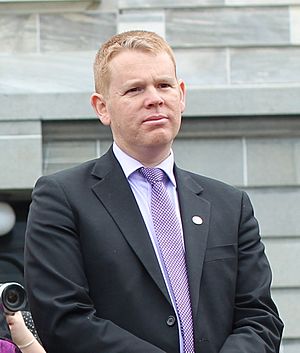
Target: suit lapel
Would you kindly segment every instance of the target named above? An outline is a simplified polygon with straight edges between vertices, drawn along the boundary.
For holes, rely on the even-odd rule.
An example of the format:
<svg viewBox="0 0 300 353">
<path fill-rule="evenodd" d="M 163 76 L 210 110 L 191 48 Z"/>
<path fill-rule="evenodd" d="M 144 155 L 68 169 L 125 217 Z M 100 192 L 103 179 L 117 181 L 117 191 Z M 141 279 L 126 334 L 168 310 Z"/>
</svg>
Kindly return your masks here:
<svg viewBox="0 0 300 353">
<path fill-rule="evenodd" d="M 169 302 L 170 300 L 148 232 L 133 194 L 120 165 L 111 150 L 97 161 L 92 174 L 99 179 L 92 188 L 94 192 L 99 200 L 109 213 L 132 249 Z M 175 175 L 177 183 L 178 194 L 185 242 L 187 264 L 193 313 L 194 317 L 196 317 L 199 300 L 200 287 L 200 283 L 207 241 L 210 210 L 210 203 L 206 200 L 200 197 L 203 188 L 191 178 L 190 174 L 176 167 L 175 168 Z M 192 222 L 193 216 L 200 216 L 203 221 L 202 225 Z"/>
<path fill-rule="evenodd" d="M 92 174 L 100 179 L 92 188 L 94 192 L 99 200 L 109 213 L 132 249 L 140 260 L 154 281 L 160 289 L 169 302 L 170 301 L 161 271 L 146 227 L 133 194 L 125 176 L 111 149 L 108 153 L 103 156 L 97 161 Z"/>
<path fill-rule="evenodd" d="M 202 187 L 191 178 L 190 174 L 176 167 L 175 168 L 175 172 L 177 184 L 179 201 L 181 213 L 184 237 L 185 241 L 186 257 L 187 264 L 191 298 L 194 318 L 196 318 L 199 301 L 200 285 L 204 258 L 206 249 L 209 226 L 210 208 L 210 203 L 199 196 L 202 191 Z M 202 219 L 202 223 L 192 221 L 194 216 L 199 216 L 198 220 Z"/>
</svg>

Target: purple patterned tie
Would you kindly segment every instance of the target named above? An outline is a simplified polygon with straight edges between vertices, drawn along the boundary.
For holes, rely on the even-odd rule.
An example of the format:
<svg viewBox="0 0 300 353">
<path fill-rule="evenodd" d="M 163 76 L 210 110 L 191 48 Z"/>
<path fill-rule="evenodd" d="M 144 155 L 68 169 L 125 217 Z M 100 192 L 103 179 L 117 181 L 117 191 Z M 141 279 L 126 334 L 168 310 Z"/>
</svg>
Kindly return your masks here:
<svg viewBox="0 0 300 353">
<path fill-rule="evenodd" d="M 193 324 L 187 273 L 181 228 L 179 222 L 174 206 L 171 201 L 164 184 L 167 177 L 163 170 L 156 168 L 140 168 L 140 171 L 150 184 L 152 189 L 151 198 L 151 210 L 155 232 L 158 242 L 161 254 L 167 271 L 174 296 L 177 310 L 180 321 L 180 327 L 183 340 L 184 353 L 194 353 L 194 347 Z"/>
</svg>

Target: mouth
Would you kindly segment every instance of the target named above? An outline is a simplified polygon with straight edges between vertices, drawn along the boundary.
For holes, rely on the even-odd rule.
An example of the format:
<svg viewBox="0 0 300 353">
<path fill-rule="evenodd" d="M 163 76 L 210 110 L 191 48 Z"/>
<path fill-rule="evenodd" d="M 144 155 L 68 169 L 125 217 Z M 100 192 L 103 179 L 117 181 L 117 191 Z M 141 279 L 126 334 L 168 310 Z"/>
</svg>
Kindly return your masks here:
<svg viewBox="0 0 300 353">
<path fill-rule="evenodd" d="M 154 123 L 152 124 L 159 123 L 163 123 L 168 120 L 168 116 L 165 114 L 151 114 L 144 119 L 143 123 L 150 123 L 148 124 Z"/>
</svg>

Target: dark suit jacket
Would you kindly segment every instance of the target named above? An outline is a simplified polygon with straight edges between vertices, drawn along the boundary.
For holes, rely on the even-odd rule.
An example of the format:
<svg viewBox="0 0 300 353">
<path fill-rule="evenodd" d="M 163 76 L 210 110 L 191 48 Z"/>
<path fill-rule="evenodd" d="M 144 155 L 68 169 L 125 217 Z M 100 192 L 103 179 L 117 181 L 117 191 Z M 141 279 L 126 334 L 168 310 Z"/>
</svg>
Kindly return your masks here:
<svg viewBox="0 0 300 353">
<path fill-rule="evenodd" d="M 177 326 L 172 324 L 174 313 L 146 227 L 130 187 L 118 162 L 111 151 L 100 158 L 71 169 L 41 178 L 35 187 L 27 226 L 25 252 L 25 276 L 30 305 L 39 335 L 48 353 L 179 353 Z M 270 296 L 271 273 L 259 235 L 257 222 L 253 216 L 252 207 L 246 194 L 223 183 L 184 171 L 174 166 L 184 233 L 195 333 L 196 353 L 278 353 L 282 328 L 282 324 Z M 200 226 L 192 222 L 193 215 L 200 215 L 204 222 Z"/>
</svg>

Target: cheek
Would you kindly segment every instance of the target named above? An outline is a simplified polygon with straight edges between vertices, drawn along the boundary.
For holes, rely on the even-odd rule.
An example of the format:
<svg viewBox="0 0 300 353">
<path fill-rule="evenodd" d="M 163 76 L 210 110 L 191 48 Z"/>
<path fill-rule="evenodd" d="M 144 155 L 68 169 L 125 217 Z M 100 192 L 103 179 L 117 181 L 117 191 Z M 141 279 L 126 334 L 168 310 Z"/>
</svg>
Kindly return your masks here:
<svg viewBox="0 0 300 353">
<path fill-rule="evenodd" d="M 178 111 L 176 110 L 181 110 L 183 104 L 183 100 L 180 94 L 178 92 L 176 95 L 175 93 L 172 97 L 166 98 L 166 102 L 169 102 L 170 106 L 172 106 L 173 110 Z"/>
<path fill-rule="evenodd" d="M 123 108 L 123 110 L 119 110 L 121 109 L 115 111 L 113 116 L 111 119 L 111 128 L 118 132 L 122 134 L 128 134 L 134 125 L 135 121 L 134 117 L 130 112 L 128 108 Z"/>
<path fill-rule="evenodd" d="M 181 120 L 181 116 L 183 111 L 184 111 L 184 103 L 183 105 L 181 101 L 176 100 L 176 102 L 175 100 L 172 106 L 172 109 L 174 116 L 176 119 L 177 120 Z"/>
</svg>

